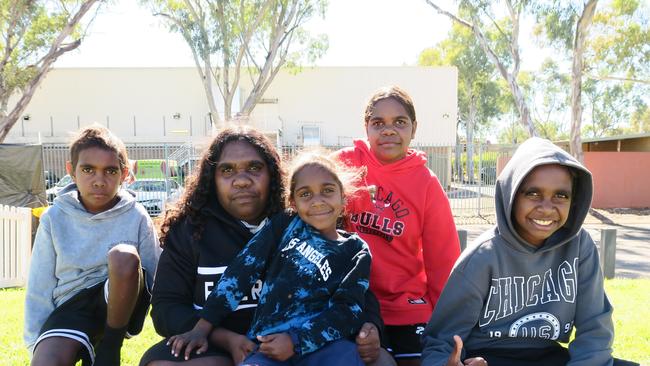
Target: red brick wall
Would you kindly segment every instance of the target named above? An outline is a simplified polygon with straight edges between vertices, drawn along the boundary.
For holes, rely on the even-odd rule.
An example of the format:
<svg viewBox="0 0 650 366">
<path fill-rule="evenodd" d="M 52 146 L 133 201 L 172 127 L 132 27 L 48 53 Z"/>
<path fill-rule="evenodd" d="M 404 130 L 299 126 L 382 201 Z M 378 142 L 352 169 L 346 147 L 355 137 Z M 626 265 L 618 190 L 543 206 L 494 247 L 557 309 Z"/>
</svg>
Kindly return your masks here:
<svg viewBox="0 0 650 366">
<path fill-rule="evenodd" d="M 592 172 L 594 183 L 594 195 L 592 207 L 597 208 L 635 208 L 650 207 L 650 152 L 584 152 L 585 165 Z"/>
</svg>

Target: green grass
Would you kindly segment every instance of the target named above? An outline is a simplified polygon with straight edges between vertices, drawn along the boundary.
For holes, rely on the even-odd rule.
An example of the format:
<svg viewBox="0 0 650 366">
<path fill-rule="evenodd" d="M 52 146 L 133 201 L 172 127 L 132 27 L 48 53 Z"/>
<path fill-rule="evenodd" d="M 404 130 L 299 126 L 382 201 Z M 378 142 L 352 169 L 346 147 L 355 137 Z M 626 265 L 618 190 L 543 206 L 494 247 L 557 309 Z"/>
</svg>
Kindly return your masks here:
<svg viewBox="0 0 650 366">
<path fill-rule="evenodd" d="M 650 279 L 617 279 L 605 281 L 605 287 L 609 298 L 614 307 L 614 313 L 613 317 L 615 328 L 615 338 L 613 348 L 615 357 L 636 361 L 645 366 L 650 366 Z"/>
<path fill-rule="evenodd" d="M 606 280 L 605 286 L 611 301 L 615 307 L 614 318 L 616 334 L 614 345 L 614 356 L 638 362 L 642 365 L 650 366 L 650 310 L 650 279 L 629 280 L 625 279 Z M 8 366 L 28 365 L 28 356 L 22 340 L 24 289 L 7 289 L 0 291 L 0 312 L 2 319 L 0 323 L 0 358 L 2 364 Z M 142 354 L 148 347 L 160 339 L 155 333 L 149 317 L 143 331 L 140 335 L 132 339 L 126 340 L 122 352 L 122 365 L 126 366 L 137 365 Z"/>
<path fill-rule="evenodd" d="M 28 354 L 22 339 L 23 330 L 24 302 L 25 293 L 24 289 L 5 289 L 0 291 L 0 317 L 3 319 L 0 322 L 0 364 L 7 366 L 18 366 L 29 365 Z M 156 334 L 150 317 L 147 317 L 143 330 L 139 336 L 125 340 L 122 350 L 122 366 L 138 366 L 141 355 L 151 346 L 162 338 Z"/>
</svg>

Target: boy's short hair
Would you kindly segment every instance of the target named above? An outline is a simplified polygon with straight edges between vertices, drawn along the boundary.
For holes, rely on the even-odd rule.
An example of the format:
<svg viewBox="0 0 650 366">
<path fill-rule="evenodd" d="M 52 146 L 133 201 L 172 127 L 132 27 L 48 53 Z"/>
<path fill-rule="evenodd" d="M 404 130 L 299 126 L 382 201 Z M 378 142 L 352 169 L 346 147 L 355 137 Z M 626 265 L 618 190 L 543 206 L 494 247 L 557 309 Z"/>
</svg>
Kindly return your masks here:
<svg viewBox="0 0 650 366">
<path fill-rule="evenodd" d="M 125 145 L 120 139 L 103 126 L 97 124 L 93 124 L 80 130 L 76 137 L 72 141 L 70 145 L 70 154 L 72 169 L 76 169 L 77 162 L 81 151 L 89 148 L 96 147 L 109 151 L 115 152 L 117 155 L 121 169 L 128 168 L 128 157 Z"/>
</svg>

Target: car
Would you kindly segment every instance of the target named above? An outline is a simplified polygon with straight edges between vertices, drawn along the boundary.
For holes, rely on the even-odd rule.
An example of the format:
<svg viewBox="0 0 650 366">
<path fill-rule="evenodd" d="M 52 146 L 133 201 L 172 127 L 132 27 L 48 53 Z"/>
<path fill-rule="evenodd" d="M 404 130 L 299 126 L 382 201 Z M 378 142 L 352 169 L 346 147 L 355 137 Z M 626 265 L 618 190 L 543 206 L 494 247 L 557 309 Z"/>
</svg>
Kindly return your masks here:
<svg viewBox="0 0 650 366">
<path fill-rule="evenodd" d="M 58 181 L 55 185 L 50 188 L 46 190 L 47 200 L 49 204 L 52 204 L 54 200 L 58 195 L 59 192 L 66 186 L 72 182 L 72 179 L 70 175 L 66 175 Z"/>
<path fill-rule="evenodd" d="M 166 205 L 176 202 L 180 197 L 184 189 L 174 179 L 151 178 L 153 179 L 139 179 L 129 185 L 128 189 L 135 193 L 137 201 L 145 207 L 150 216 L 158 216 L 164 212 Z"/>
</svg>

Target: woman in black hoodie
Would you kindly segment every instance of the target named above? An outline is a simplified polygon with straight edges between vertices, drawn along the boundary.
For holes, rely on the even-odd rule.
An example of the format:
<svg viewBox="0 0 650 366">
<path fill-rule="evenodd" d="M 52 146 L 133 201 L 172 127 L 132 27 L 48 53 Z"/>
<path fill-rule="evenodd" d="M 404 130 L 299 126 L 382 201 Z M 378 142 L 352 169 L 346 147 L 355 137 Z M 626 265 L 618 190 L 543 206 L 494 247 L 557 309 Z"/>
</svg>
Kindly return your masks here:
<svg viewBox="0 0 650 366">
<path fill-rule="evenodd" d="M 164 337 L 182 333 L 191 329 L 199 319 L 198 312 L 230 262 L 267 220 L 273 214 L 283 210 L 284 175 L 278 154 L 268 138 L 254 129 L 240 127 L 225 130 L 217 135 L 201 160 L 197 173 L 188 178 L 186 190 L 178 205 L 166 213 L 160 236 L 163 249 L 157 269 L 152 301 L 152 319 L 157 332 Z M 223 327 L 215 329 L 209 337 L 210 347 L 207 352 L 196 355 L 186 362 L 172 355 L 166 339 L 153 346 L 142 357 L 140 366 L 159 366 L 177 362 L 186 365 L 230 365 L 239 363 L 256 345 L 244 335 L 251 324 L 262 282 L 258 280 L 236 310 L 224 320 Z M 379 314 L 379 304 L 370 292 L 366 299 L 366 314 L 367 320 L 357 338 L 359 352 L 366 363 L 376 362 L 379 355 L 388 356 L 384 351 L 380 352 L 379 337 L 382 324 Z"/>
</svg>

